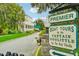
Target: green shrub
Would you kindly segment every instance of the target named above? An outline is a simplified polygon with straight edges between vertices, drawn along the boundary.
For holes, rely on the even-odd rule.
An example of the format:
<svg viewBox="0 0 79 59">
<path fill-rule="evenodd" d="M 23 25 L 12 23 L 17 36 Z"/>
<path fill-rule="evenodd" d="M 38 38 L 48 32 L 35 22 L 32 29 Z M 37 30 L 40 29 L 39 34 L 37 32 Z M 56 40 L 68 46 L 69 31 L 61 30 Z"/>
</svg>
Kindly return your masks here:
<svg viewBox="0 0 79 59">
<path fill-rule="evenodd" d="M 11 30 L 10 31 L 9 29 L 8 34 L 14 34 L 15 32 Z"/>
<path fill-rule="evenodd" d="M 41 36 L 46 33 L 46 30 L 42 30 L 39 35 Z"/>
<path fill-rule="evenodd" d="M 36 31 L 32 30 L 28 30 L 30 31 L 26 31 L 26 33 L 34 33 Z"/>
</svg>

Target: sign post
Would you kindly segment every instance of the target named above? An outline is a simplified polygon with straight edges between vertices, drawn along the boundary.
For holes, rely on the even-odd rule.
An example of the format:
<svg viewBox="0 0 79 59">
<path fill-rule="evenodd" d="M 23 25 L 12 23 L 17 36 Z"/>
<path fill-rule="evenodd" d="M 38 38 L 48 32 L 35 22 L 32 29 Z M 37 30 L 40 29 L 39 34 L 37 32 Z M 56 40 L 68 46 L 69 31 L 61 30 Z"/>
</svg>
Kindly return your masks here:
<svg viewBox="0 0 79 59">
<path fill-rule="evenodd" d="M 52 26 L 51 24 L 56 23 L 57 24 L 61 22 L 62 23 L 66 21 L 66 22 L 69 21 L 75 21 L 76 20 L 78 15 L 77 11 L 71 11 L 63 14 L 50 16 L 49 19 L 50 24 L 49 31 L 49 43 L 53 48 L 54 49 L 53 52 L 50 52 L 50 54 L 55 55 L 51 53 L 53 53 L 60 55 L 62 55 L 60 53 L 62 53 L 63 56 L 64 54 L 67 55 L 71 55 L 71 54 L 74 55 L 74 52 L 73 51 L 78 48 L 78 38 L 77 25 L 75 24 L 65 24 Z M 78 54 L 76 51 L 77 55 L 78 55 Z M 56 49 L 56 53 L 55 51 Z M 68 50 L 68 51 L 67 52 L 67 50 Z M 73 52 L 70 52 L 71 51 Z M 68 54 L 68 53 L 69 53 L 69 54 Z"/>
</svg>

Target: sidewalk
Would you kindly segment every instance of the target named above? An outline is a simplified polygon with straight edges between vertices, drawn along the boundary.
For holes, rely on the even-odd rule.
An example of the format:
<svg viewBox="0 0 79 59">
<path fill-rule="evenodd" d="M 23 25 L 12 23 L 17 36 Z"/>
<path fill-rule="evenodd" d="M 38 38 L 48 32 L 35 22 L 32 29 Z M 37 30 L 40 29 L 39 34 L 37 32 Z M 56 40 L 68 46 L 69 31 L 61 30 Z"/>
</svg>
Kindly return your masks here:
<svg viewBox="0 0 79 59">
<path fill-rule="evenodd" d="M 42 46 L 41 51 L 42 56 L 50 56 L 49 51 L 51 49 L 51 45 L 50 47 L 49 42 L 42 42 Z"/>
<path fill-rule="evenodd" d="M 46 41 L 45 42 L 42 38 L 42 42 L 40 46 L 38 46 L 36 50 L 34 55 L 37 56 L 50 56 L 49 51 L 51 49 L 51 45 L 50 47 L 48 40 Z"/>
</svg>

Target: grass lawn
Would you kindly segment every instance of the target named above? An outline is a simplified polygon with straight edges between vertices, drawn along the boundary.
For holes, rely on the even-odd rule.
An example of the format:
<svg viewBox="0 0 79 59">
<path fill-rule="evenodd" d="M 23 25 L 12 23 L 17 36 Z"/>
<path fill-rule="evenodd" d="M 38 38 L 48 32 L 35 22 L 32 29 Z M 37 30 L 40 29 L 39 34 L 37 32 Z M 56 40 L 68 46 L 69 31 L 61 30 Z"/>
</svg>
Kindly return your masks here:
<svg viewBox="0 0 79 59">
<path fill-rule="evenodd" d="M 29 32 L 21 33 L 14 34 L 2 35 L 0 37 L 0 42 L 2 42 L 13 39 L 21 37 L 30 35 L 31 34 L 35 32 L 33 31 L 27 31 Z"/>
</svg>

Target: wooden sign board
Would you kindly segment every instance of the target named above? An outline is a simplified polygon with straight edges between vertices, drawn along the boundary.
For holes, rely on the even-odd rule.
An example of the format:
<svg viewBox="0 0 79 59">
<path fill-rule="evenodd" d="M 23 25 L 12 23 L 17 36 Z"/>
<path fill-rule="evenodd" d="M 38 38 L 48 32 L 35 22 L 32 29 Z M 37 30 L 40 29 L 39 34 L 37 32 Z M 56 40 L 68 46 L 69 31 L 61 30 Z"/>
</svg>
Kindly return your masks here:
<svg viewBox="0 0 79 59">
<path fill-rule="evenodd" d="M 60 26 L 50 26 L 49 31 L 49 42 L 51 46 L 61 47 L 64 48 L 73 50 L 77 48 L 77 39 L 78 41 L 77 36 L 78 38 L 76 30 L 77 29 L 75 25 L 62 25 Z"/>
<path fill-rule="evenodd" d="M 72 11 L 70 12 L 69 12 L 57 15 L 53 16 L 50 16 L 49 19 L 50 24 L 51 23 L 64 21 L 75 20 L 77 17 L 78 13 L 76 11 Z"/>
</svg>

